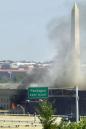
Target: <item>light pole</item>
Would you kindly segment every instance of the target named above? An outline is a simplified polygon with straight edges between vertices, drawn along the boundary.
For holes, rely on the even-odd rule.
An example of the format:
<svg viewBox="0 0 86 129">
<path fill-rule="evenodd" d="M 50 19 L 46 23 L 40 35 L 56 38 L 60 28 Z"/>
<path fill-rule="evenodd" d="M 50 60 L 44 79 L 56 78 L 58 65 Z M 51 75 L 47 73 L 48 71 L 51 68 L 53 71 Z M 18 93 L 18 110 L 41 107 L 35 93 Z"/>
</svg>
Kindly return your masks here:
<svg viewBox="0 0 86 129">
<path fill-rule="evenodd" d="M 27 114 L 28 108 L 26 108 L 28 103 L 31 101 L 30 100 L 26 100 L 25 106 L 25 110 Z"/>
<path fill-rule="evenodd" d="M 12 71 L 8 71 L 10 79 L 12 78 Z"/>
<path fill-rule="evenodd" d="M 78 90 L 78 86 L 76 86 L 76 121 L 78 124 L 79 120 L 79 101 Z"/>
</svg>

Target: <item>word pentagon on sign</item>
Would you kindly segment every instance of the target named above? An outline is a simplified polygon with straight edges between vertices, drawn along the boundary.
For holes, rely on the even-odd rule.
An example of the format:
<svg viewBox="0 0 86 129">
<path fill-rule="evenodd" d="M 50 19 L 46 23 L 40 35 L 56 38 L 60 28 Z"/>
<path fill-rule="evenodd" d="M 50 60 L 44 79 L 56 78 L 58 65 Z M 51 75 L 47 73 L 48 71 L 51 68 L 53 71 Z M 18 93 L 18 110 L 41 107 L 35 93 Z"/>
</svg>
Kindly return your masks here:
<svg viewBox="0 0 86 129">
<path fill-rule="evenodd" d="M 31 99 L 47 99 L 48 97 L 48 87 L 31 87 L 29 88 L 28 89 L 28 98 Z"/>
</svg>

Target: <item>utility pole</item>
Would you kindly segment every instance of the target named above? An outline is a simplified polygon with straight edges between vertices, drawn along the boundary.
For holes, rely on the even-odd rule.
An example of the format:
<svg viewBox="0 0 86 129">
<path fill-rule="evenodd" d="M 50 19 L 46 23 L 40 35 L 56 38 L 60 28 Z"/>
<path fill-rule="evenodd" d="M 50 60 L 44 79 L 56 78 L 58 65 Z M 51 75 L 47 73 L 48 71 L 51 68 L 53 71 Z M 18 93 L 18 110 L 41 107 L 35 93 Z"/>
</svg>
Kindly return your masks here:
<svg viewBox="0 0 86 129">
<path fill-rule="evenodd" d="M 78 86 L 76 86 L 76 121 L 78 124 L 79 120 L 79 101 L 78 90 Z"/>
</svg>

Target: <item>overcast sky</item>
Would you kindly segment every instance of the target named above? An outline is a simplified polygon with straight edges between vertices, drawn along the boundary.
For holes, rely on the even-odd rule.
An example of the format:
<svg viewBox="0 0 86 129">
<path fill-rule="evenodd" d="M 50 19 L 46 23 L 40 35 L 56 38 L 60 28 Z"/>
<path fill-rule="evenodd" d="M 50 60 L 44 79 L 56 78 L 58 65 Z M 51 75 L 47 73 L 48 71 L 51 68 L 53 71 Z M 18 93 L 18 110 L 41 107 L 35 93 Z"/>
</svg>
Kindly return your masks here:
<svg viewBox="0 0 86 129">
<path fill-rule="evenodd" d="M 54 19 L 59 19 L 57 20 L 58 22 L 60 18 L 61 20 L 64 15 L 65 19 L 66 17 L 70 16 L 71 12 L 70 12 L 72 7 L 74 3 L 74 0 L 0 0 L 0 60 L 8 60 L 6 59 L 13 60 L 28 60 L 33 61 L 31 60 L 39 61 L 43 61 L 52 60 L 52 59 L 55 54 L 55 47 L 53 43 L 50 43 L 50 41 L 48 38 L 48 25 L 51 24 Z M 83 2 L 85 0 L 81 0 Z M 77 0 L 77 1 L 81 1 L 79 0 Z"/>
</svg>

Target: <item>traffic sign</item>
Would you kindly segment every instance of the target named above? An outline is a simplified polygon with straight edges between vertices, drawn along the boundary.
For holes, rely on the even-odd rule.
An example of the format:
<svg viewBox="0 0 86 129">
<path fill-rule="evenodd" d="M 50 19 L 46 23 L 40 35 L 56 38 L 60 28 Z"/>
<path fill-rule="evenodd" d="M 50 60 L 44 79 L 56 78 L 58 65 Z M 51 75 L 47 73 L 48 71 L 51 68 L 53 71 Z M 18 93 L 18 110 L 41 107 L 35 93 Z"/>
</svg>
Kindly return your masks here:
<svg viewBox="0 0 86 129">
<path fill-rule="evenodd" d="M 47 99 L 48 97 L 48 87 L 31 87 L 29 88 L 28 89 L 28 98 L 31 99 Z"/>
</svg>

